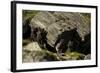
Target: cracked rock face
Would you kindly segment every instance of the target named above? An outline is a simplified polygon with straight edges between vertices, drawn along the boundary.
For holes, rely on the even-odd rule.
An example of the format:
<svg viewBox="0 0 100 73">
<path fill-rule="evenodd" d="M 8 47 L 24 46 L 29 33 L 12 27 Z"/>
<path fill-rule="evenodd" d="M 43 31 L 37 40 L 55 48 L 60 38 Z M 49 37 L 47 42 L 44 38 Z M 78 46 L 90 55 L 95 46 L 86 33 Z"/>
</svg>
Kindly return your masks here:
<svg viewBox="0 0 100 73">
<path fill-rule="evenodd" d="M 78 12 L 54 12 L 53 10 L 51 13 L 50 11 L 37 11 L 32 13 L 31 15 L 30 14 L 25 16 L 25 17 L 23 18 L 23 28 L 25 28 L 25 29 L 23 29 L 23 32 L 25 32 L 25 36 L 26 38 L 25 39 L 23 38 L 23 48 L 22 51 L 23 53 L 22 53 L 22 57 L 23 58 L 22 61 L 23 61 L 23 63 L 28 63 L 28 62 L 48 62 L 48 61 L 63 61 L 64 60 L 65 61 L 65 60 L 82 60 L 85 59 L 86 60 L 91 58 L 91 54 L 85 56 L 84 53 L 78 53 L 78 51 L 77 52 L 70 52 L 70 53 L 67 52 L 62 54 L 62 55 L 59 56 L 58 53 L 55 52 L 53 52 L 54 50 L 55 49 L 57 51 L 57 49 L 54 47 L 55 46 L 55 42 L 57 41 L 58 38 L 58 35 L 61 35 L 63 32 L 67 30 L 73 30 L 74 29 L 77 28 L 76 32 L 79 34 L 79 35 L 82 38 L 83 41 L 85 38 L 86 35 L 89 34 L 91 30 L 91 25 L 90 24 L 92 23 L 90 21 L 92 20 L 90 19 L 91 17 L 90 17 L 90 14 L 87 13 L 78 13 Z M 89 46 L 86 45 L 89 45 L 90 41 L 88 37 L 87 41 L 85 42 L 85 44 L 83 43 L 83 46 L 81 48 L 77 48 L 79 50 L 80 49 L 81 52 L 84 52 L 85 51 L 85 54 L 88 51 L 88 49 L 90 49 Z M 41 42 L 41 36 L 40 33 L 42 32 L 43 33 L 43 31 L 47 32 L 46 37 L 44 37 L 44 33 L 42 38 L 43 39 L 43 36 L 45 40 L 42 40 L 42 42 Z M 37 36 L 40 39 L 37 41 Z M 46 40 L 45 44 L 43 44 L 43 41 L 45 41 Z M 40 43 L 42 43 L 42 45 L 43 47 L 42 48 Z M 38 33 L 37 30 L 35 30 L 36 28 L 38 29 Z M 34 31 L 36 32 L 33 34 Z M 69 39 L 68 37 L 65 38 Z M 44 45 L 46 48 L 44 48 Z M 73 49 L 73 48 L 70 48 L 70 49 Z M 30 28 L 32 29 L 30 30 Z M 41 29 L 40 31 L 39 29 Z M 27 33 L 26 31 L 28 31 Z M 28 34 L 30 34 L 29 36 Z M 67 36 L 69 35 L 67 34 Z M 60 44 L 58 43 L 58 45 Z M 86 49 L 84 50 L 84 48 Z M 23 15 L 25 15 L 23 14 Z M 69 28 L 71 28 L 69 29 Z M 84 46 L 86 46 L 84 47 Z M 51 49 L 51 48 L 53 48 Z M 87 14 L 87 15 L 86 14 Z M 89 15 L 89 16 L 88 16 Z M 23 34 L 24 35 L 24 34 Z M 27 37 L 26 37 L 27 36 Z M 28 38 L 27 37 L 28 37 Z M 27 38 L 27 39 L 26 38 Z M 73 43 L 72 43 L 73 44 Z M 76 45 L 76 44 L 75 45 Z M 65 45 L 66 46 L 66 45 Z M 74 46 L 75 47 L 75 46 Z M 66 49 L 66 48 L 65 48 Z"/>
<path fill-rule="evenodd" d="M 78 13 L 72 12 L 74 13 L 70 12 L 51 12 L 43 11 L 45 12 L 40 11 L 42 12 L 38 12 L 32 19 L 30 23 L 31 28 L 35 29 L 34 28 L 34 27 L 38 27 L 43 28 L 48 32 L 47 37 L 48 40 L 47 41 L 53 48 L 55 43 L 55 42 L 57 39 L 58 35 L 62 33 L 63 31 L 68 30 L 70 30 L 67 28 L 71 27 L 69 28 L 71 29 L 77 28 L 77 31 L 82 39 L 83 40 L 84 40 L 84 36 L 90 33 L 90 28 L 91 30 L 90 26 L 91 28 L 90 23 L 90 19 L 87 17 L 82 14 L 84 13 Z"/>
<path fill-rule="evenodd" d="M 56 57 L 58 56 L 48 51 L 44 50 L 41 48 L 40 47 L 37 42 L 32 42 L 30 43 L 25 46 L 23 46 L 23 50 L 21 51 L 23 51 L 22 55 L 23 57 L 21 58 L 23 58 L 22 62 L 24 63 L 33 62 L 41 62 L 54 61 L 58 61 L 58 59 Z"/>
</svg>

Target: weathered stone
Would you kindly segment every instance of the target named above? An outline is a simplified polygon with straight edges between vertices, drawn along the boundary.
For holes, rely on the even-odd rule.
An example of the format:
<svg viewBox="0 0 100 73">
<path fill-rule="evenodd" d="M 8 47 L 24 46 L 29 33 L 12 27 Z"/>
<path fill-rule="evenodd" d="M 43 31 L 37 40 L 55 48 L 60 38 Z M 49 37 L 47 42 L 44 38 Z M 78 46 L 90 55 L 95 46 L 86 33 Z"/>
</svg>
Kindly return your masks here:
<svg viewBox="0 0 100 73">
<path fill-rule="evenodd" d="M 22 61 L 24 63 L 37 62 L 51 61 L 58 61 L 57 56 L 56 54 L 55 56 L 55 53 L 50 52 L 46 50 L 44 50 L 41 48 L 40 47 L 38 43 L 36 42 L 32 42 L 30 43 L 25 46 L 24 45 L 22 52 L 23 50 L 22 57 L 23 58 Z"/>
<path fill-rule="evenodd" d="M 24 49 L 22 50 L 34 51 L 41 51 L 41 49 L 37 42 L 33 42 L 31 43 L 30 43 L 22 48 Z"/>
<path fill-rule="evenodd" d="M 31 34 L 32 34 L 35 36 L 33 37 L 35 41 L 36 39 L 37 41 L 36 37 L 33 33 L 34 29 L 38 27 L 42 29 L 47 32 L 47 34 L 45 38 L 47 38 L 46 43 L 47 44 L 43 45 L 44 46 L 46 45 L 46 47 L 50 47 L 46 49 L 52 50 L 49 48 L 56 49 L 54 48 L 53 48 L 58 37 L 58 35 L 59 35 L 63 32 L 68 30 L 73 30 L 71 29 L 77 28 L 77 31 L 80 37 L 84 40 L 85 35 L 89 34 L 90 32 L 90 19 L 86 17 L 81 13 L 69 12 L 52 12 L 42 11 L 37 13 L 36 14 L 31 20 L 31 22 L 27 21 L 29 22 L 25 22 L 31 27 Z M 39 39 L 38 42 L 35 42 L 30 43 L 23 47 L 23 52 L 24 50 L 23 57 L 24 58 L 23 61 L 26 62 L 30 62 L 34 61 L 32 62 L 48 61 L 59 60 L 58 56 L 52 55 L 51 54 L 46 52 L 47 51 L 43 51 L 43 47 L 42 49 L 39 44 L 37 44 L 40 43 L 42 42 L 39 42 Z M 63 57 L 63 60 L 73 60 L 76 59 L 74 60 L 78 59 L 76 57 L 72 57 L 70 56 L 66 57 L 62 56 L 61 59 L 61 61 Z M 41 36 L 38 36 L 37 32 L 36 34 L 39 38 Z M 79 56 L 78 58 L 80 58 Z M 70 26 L 70 29 L 69 28 Z M 32 38 L 32 35 L 31 36 Z"/>
<path fill-rule="evenodd" d="M 30 26 L 31 25 L 33 27 L 38 27 L 45 28 L 45 29 L 50 25 L 55 22 L 56 19 L 55 16 L 54 16 L 49 12 L 40 12 L 38 13 L 32 18 Z"/>
<path fill-rule="evenodd" d="M 84 60 L 88 60 L 91 59 L 91 54 L 89 54 L 85 56 Z"/>
<path fill-rule="evenodd" d="M 90 26 L 91 28 L 90 23 L 90 19 L 89 21 L 87 17 L 86 19 L 86 17 L 81 14 L 83 13 L 78 13 L 72 12 L 74 13 L 70 12 L 52 12 L 54 13 L 50 12 L 45 11 L 41 12 L 38 12 L 32 19 L 30 24 L 32 28 L 34 27 L 38 27 L 43 28 L 48 32 L 47 37 L 48 40 L 47 41 L 53 48 L 54 46 L 54 44 L 57 39 L 58 35 L 62 33 L 63 31 L 68 30 L 69 30 L 68 27 L 70 27 L 72 29 L 77 28 L 77 31 L 82 39 L 84 40 L 84 36 L 89 33 L 90 33 Z"/>
</svg>

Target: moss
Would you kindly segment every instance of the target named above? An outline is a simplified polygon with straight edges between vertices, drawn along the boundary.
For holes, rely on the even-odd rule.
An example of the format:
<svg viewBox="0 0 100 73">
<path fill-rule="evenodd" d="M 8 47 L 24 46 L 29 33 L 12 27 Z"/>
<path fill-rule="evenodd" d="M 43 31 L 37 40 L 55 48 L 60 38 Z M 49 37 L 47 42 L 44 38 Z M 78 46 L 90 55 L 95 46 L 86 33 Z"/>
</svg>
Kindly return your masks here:
<svg viewBox="0 0 100 73">
<path fill-rule="evenodd" d="M 67 52 L 69 53 L 65 53 L 65 57 L 67 55 L 73 60 L 80 60 L 84 59 L 85 55 L 77 52 Z"/>
<path fill-rule="evenodd" d="M 31 10 L 23 10 L 22 13 L 23 17 L 22 15 L 23 19 L 23 23 L 25 21 L 30 22 L 31 20 L 39 11 Z"/>
</svg>

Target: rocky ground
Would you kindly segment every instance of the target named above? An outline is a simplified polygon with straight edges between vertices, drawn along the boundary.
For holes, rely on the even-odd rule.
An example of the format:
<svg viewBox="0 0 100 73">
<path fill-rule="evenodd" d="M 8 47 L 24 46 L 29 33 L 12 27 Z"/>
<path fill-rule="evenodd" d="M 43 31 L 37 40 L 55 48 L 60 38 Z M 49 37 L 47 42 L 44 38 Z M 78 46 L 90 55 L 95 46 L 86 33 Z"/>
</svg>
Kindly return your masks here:
<svg viewBox="0 0 100 73">
<path fill-rule="evenodd" d="M 76 28 L 78 29 L 76 30 L 78 33 L 82 41 L 86 40 L 85 39 L 85 36 L 89 34 L 90 34 L 91 30 L 90 20 L 91 17 L 89 13 L 66 12 L 56 12 L 40 11 L 23 11 L 23 32 L 25 32 L 26 33 L 22 35 L 26 38 L 23 38 L 23 44 L 22 59 L 23 57 L 22 61 L 25 62 L 38 62 L 53 61 L 57 61 L 74 60 L 86 60 L 91 58 L 91 53 L 86 53 L 88 54 L 83 53 L 86 51 L 89 51 L 87 50 L 92 48 L 86 46 L 91 45 L 90 44 L 90 42 L 86 42 L 88 41 L 88 39 L 85 43 L 88 43 L 86 44 L 85 45 L 85 50 L 80 48 L 79 49 L 84 52 L 73 51 L 66 51 L 62 54 L 64 55 L 57 54 L 59 53 L 53 51 L 48 48 L 48 46 L 49 44 L 49 47 L 53 47 L 52 49 L 55 49 L 57 52 L 57 49 L 53 46 L 55 46 L 55 42 L 57 41 L 58 37 L 58 36 L 62 34 L 62 32 L 72 30 Z M 34 37 L 33 38 L 34 34 L 31 32 L 33 32 L 35 28 L 43 29 L 47 32 L 46 37 L 46 43 L 42 44 L 43 47 L 41 47 L 41 43 L 38 41 L 34 39 L 38 39 Z M 90 38 L 88 38 L 89 40 L 90 41 Z M 37 36 L 39 33 L 37 34 L 36 32 Z M 83 45 L 85 44 L 83 42 Z M 83 49 L 84 46 L 82 46 Z M 29 32 L 30 30 L 30 34 Z M 29 26 L 26 26 L 27 25 Z M 27 27 L 24 27 L 25 26 Z M 31 28 L 28 28 L 29 27 Z M 28 37 L 25 37 L 26 36 Z M 67 50 L 67 47 L 66 48 Z"/>
</svg>

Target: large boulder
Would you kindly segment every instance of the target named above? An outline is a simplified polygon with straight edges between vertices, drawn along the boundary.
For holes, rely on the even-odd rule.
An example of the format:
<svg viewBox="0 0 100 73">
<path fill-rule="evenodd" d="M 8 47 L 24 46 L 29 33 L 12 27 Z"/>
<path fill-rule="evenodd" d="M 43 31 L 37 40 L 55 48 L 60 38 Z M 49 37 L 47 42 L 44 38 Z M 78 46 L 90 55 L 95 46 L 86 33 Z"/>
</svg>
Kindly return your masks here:
<svg viewBox="0 0 100 73">
<path fill-rule="evenodd" d="M 50 25 L 55 22 L 56 19 L 55 16 L 54 16 L 49 12 L 38 12 L 32 19 L 30 23 L 31 27 L 38 27 L 45 28 L 45 29 Z"/>
<path fill-rule="evenodd" d="M 54 47 L 54 45 L 57 39 L 58 35 L 62 33 L 64 31 L 69 30 L 68 28 L 70 27 L 72 29 L 77 28 L 77 31 L 82 39 L 83 40 L 84 40 L 84 36 L 88 34 L 89 32 L 90 34 L 90 19 L 87 17 L 83 15 L 85 14 L 80 13 L 72 12 L 74 13 L 70 12 L 55 12 L 41 11 L 42 12 L 38 12 L 32 19 L 30 23 L 31 28 L 34 29 L 34 27 L 38 27 L 43 28 L 48 32 L 47 37 L 48 40 L 47 41 L 50 46 Z"/>
<path fill-rule="evenodd" d="M 69 53 L 65 53 L 63 56 L 56 53 L 51 52 L 45 49 L 40 48 L 39 44 L 36 42 L 30 42 L 30 43 L 24 46 L 23 47 L 22 52 L 23 50 L 22 57 L 22 62 L 25 63 L 39 62 L 43 62 L 54 61 L 61 61 L 74 60 L 82 60 L 84 57 L 84 55 L 76 52 Z M 86 58 L 84 59 L 87 59 L 87 55 Z"/>
<path fill-rule="evenodd" d="M 43 50 L 39 45 L 37 42 L 30 42 L 30 43 L 24 46 L 23 45 L 23 49 L 22 52 L 23 50 L 22 57 L 23 58 L 22 61 L 24 63 L 29 63 L 34 62 L 38 62 L 51 61 L 57 61 L 60 59 L 57 59 L 57 55 L 56 54 L 51 52 L 47 50 Z"/>
</svg>

